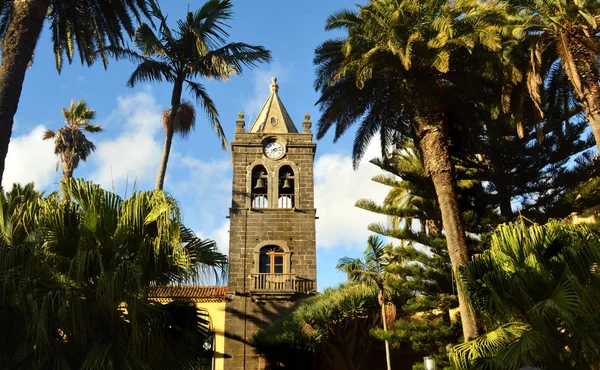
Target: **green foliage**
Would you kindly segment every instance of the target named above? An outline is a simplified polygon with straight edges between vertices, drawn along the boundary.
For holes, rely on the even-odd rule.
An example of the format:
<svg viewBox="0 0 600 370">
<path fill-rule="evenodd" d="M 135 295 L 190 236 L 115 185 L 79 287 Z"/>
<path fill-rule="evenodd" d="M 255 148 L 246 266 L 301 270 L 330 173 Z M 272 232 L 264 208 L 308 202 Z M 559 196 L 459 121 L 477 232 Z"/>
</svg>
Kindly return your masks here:
<svg viewBox="0 0 600 370">
<path fill-rule="evenodd" d="M 590 207 L 600 205 L 600 177 L 593 177 L 580 185 L 575 189 L 571 191 L 565 196 L 564 201 L 569 204 L 572 204 L 573 210 L 580 211 Z"/>
<path fill-rule="evenodd" d="M 0 233 L 2 242 L 9 245 L 13 245 L 13 242 L 25 240 L 29 231 L 32 227 L 33 221 L 32 212 L 28 208 L 32 207 L 36 208 L 35 200 L 42 195 L 35 190 L 33 183 L 29 183 L 24 186 L 15 183 L 9 191 L 0 190 Z"/>
<path fill-rule="evenodd" d="M 409 346 L 416 352 L 425 355 L 434 357 L 436 361 L 436 369 L 451 370 L 447 352 L 447 347 L 452 344 L 456 343 L 460 340 L 462 335 L 460 321 L 456 321 L 452 323 L 445 322 L 442 318 L 442 314 L 436 314 L 431 312 L 416 315 L 397 321 L 387 333 L 380 329 L 375 329 L 370 332 L 378 339 L 387 339 L 392 345 L 392 347 L 400 347 Z M 412 369 L 417 370 L 423 369 L 423 363 L 419 361 L 413 364 Z"/>
<path fill-rule="evenodd" d="M 130 36 L 134 34 L 135 21 L 140 21 L 143 16 L 150 16 L 150 5 L 154 1 L 136 0 L 128 0 L 112 1 L 109 6 L 98 0 L 85 1 L 75 0 L 50 0 L 44 12 L 49 23 L 52 45 L 58 72 L 61 71 L 65 56 L 70 64 L 73 60 L 77 51 L 82 64 L 91 65 L 100 57 L 105 67 L 108 63 L 107 54 L 101 51 L 108 45 L 120 46 L 124 44 L 124 34 Z M 5 0 L 0 3 L 0 40 L 4 39 L 10 23 L 16 21 L 9 16 L 16 0 Z"/>
<path fill-rule="evenodd" d="M 600 173 L 599 158 L 591 153 L 587 152 L 575 160 L 571 168 L 567 169 L 555 177 L 550 178 L 548 181 L 555 185 L 552 191 L 540 195 L 536 203 L 524 207 L 523 214 L 527 217 L 539 222 L 543 222 L 551 218 L 565 218 L 574 212 L 579 213 L 588 209 L 600 205 L 600 195 L 598 192 L 598 185 L 600 185 Z"/>
<path fill-rule="evenodd" d="M 378 329 L 372 330 L 372 335 L 381 340 L 388 340 L 393 348 L 411 348 L 414 352 L 426 355 L 435 355 L 438 368 L 443 369 L 449 365 L 445 346 L 459 341 L 461 332 L 460 321 L 450 323 L 450 310 L 456 308 L 458 304 L 445 238 L 442 233 L 442 223 L 434 187 L 430 178 L 426 177 L 421 156 L 410 142 L 405 142 L 405 149 L 392 152 L 387 158 L 370 161 L 387 172 L 383 175 L 375 176 L 372 180 L 389 186 L 390 190 L 381 207 L 371 200 L 359 200 L 355 206 L 377 213 L 389 216 L 388 224 L 369 224 L 370 230 L 401 241 L 398 246 L 388 245 L 383 253 L 385 257 L 385 273 L 391 291 L 404 293 L 407 297 L 401 308 L 401 317 L 388 328 L 388 332 Z M 468 195 L 481 185 L 467 178 L 468 173 L 460 168 L 459 177 L 459 191 L 465 209 L 476 215 L 478 210 L 468 205 Z M 421 226 L 417 232 L 412 228 L 417 222 Z M 414 370 L 421 366 L 421 362 L 413 365 Z"/>
<path fill-rule="evenodd" d="M 386 275 L 393 277 L 390 281 L 394 292 L 405 292 L 411 294 L 401 307 L 401 316 L 390 327 L 387 334 L 379 329 L 372 331 L 372 335 L 381 340 L 388 340 L 393 348 L 410 348 L 414 351 L 426 355 L 435 355 L 437 366 L 442 369 L 448 364 L 446 350 L 448 345 L 459 341 L 462 334 L 460 321 L 451 321 L 450 311 L 457 308 L 458 304 L 449 258 L 444 242 L 438 247 L 415 246 L 408 244 L 401 244 L 394 247 L 388 245 L 387 254 L 391 262 L 386 268 Z"/>
<path fill-rule="evenodd" d="M 360 123 L 354 141 L 353 161 L 356 167 L 361 159 L 368 144 L 375 133 L 380 133 L 382 151 L 414 136 L 415 118 L 436 112 L 429 119 L 454 109 L 459 113 L 452 116 L 452 122 L 444 122 L 452 127 L 459 119 L 469 121 L 468 113 L 474 105 L 467 98 L 472 93 L 481 96 L 483 79 L 479 71 L 486 71 L 487 66 L 480 61 L 481 55 L 500 49 L 500 36 L 504 29 L 498 20 L 505 11 L 505 5 L 495 2 L 462 1 L 458 2 L 403 0 L 377 0 L 360 7 L 358 12 L 346 11 L 335 13 L 328 18 L 326 29 L 344 31 L 344 38 L 328 40 L 316 49 L 314 63 L 318 67 L 315 87 L 321 94 L 318 103 L 322 112 L 317 133 L 319 139 L 335 125 L 335 141 L 345 133 L 352 124 Z"/>
<path fill-rule="evenodd" d="M 273 364 L 281 364 L 287 369 L 303 369 L 313 368 L 314 363 L 318 369 L 344 369 L 348 362 L 354 364 L 356 369 L 367 369 L 371 366 L 364 362 L 374 338 L 369 335 L 369 330 L 374 327 L 381 321 L 380 308 L 377 298 L 377 288 L 359 284 L 355 285 L 343 285 L 337 288 L 328 288 L 322 294 L 300 301 L 284 313 L 283 317 L 272 326 L 259 331 L 252 339 L 253 346 Z"/>
<path fill-rule="evenodd" d="M 384 274 L 385 268 L 388 262 L 383 243 L 378 237 L 373 235 L 368 238 L 367 248 L 364 253 L 364 259 L 358 258 L 354 259 L 348 257 L 344 257 L 340 259 L 336 267 L 337 269 L 346 273 L 350 281 L 358 282 L 363 284 L 376 286 L 380 292 L 384 292 L 385 278 Z"/>
<path fill-rule="evenodd" d="M 510 0 L 509 3 L 515 7 L 521 19 L 518 26 L 514 28 L 512 32 L 515 37 L 523 39 L 530 47 L 531 59 L 530 69 L 528 73 L 528 86 L 532 97 L 541 111 L 541 97 L 540 90 L 543 84 L 545 71 L 544 64 L 548 66 L 548 59 L 552 61 L 559 59 L 564 68 L 575 94 L 578 99 L 582 98 L 586 78 L 598 75 L 598 67 L 593 57 L 600 51 L 597 32 L 598 26 L 597 20 L 600 14 L 600 6 L 596 1 L 562 0 L 536 0 L 530 1 Z"/>
<path fill-rule="evenodd" d="M 472 306 L 478 313 L 487 330 L 485 334 L 474 340 L 454 347 L 451 356 L 454 365 L 461 369 L 518 369 L 524 366 L 535 366 L 546 369 L 585 369 L 596 368 L 600 363 L 600 322 L 597 317 L 600 301 L 599 278 L 597 268 L 600 258 L 600 239 L 598 234 L 585 227 L 576 226 L 557 221 L 551 221 L 544 225 L 527 225 L 526 220 L 520 219 L 518 223 L 501 225 L 492 237 L 490 250 L 474 257 L 472 262 L 458 269 L 461 283 L 467 291 Z"/>
<path fill-rule="evenodd" d="M 197 280 L 203 275 L 221 273 L 227 258 L 218 252 L 214 242 L 200 239 L 182 225 L 177 202 L 160 191 L 136 193 L 125 200 L 92 184 L 79 180 L 66 180 L 63 186 L 65 193 L 61 199 L 55 193 L 45 198 L 30 191 L 16 190 L 5 194 L 3 204 L 9 204 L 21 221 L 1 223 L 3 237 L 0 241 L 0 315 L 3 327 L 10 328 L 0 332 L 0 343 L 9 344 L 0 348 L 0 360 L 3 368 L 50 369 L 144 369 L 153 368 L 192 369 L 204 355 L 202 346 L 208 335 L 208 318 L 192 304 L 174 303 L 164 305 L 148 300 L 148 293 L 154 286 Z"/>
</svg>

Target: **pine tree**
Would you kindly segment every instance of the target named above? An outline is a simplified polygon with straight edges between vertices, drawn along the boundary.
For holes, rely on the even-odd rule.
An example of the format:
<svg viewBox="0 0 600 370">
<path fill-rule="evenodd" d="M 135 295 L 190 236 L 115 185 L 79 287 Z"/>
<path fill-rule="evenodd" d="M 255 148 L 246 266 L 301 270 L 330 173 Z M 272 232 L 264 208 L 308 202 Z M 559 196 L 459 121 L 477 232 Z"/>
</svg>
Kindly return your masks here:
<svg viewBox="0 0 600 370">
<path fill-rule="evenodd" d="M 372 200 L 362 199 L 355 203 L 357 207 L 388 216 L 388 223 L 371 224 L 368 229 L 379 234 L 401 240 L 398 246 L 386 245 L 386 254 L 390 262 L 386 267 L 386 273 L 398 279 L 390 279 L 394 291 L 413 291 L 413 295 L 401 309 L 403 317 L 391 326 L 388 331 L 374 330 L 374 335 L 380 339 L 387 339 L 393 347 L 410 345 L 414 351 L 435 356 L 438 364 L 443 369 L 447 364 L 446 345 L 460 340 L 462 334 L 460 324 L 450 320 L 450 312 L 459 306 L 452 278 L 451 265 L 441 225 L 441 217 L 432 181 L 425 174 L 422 157 L 411 141 L 404 143 L 404 149 L 391 153 L 389 157 L 384 159 L 373 159 L 372 163 L 389 172 L 372 179 L 391 188 L 382 205 Z M 477 186 L 472 180 L 459 180 L 459 194 L 467 193 Z M 468 198 L 460 195 L 461 202 Z"/>
</svg>

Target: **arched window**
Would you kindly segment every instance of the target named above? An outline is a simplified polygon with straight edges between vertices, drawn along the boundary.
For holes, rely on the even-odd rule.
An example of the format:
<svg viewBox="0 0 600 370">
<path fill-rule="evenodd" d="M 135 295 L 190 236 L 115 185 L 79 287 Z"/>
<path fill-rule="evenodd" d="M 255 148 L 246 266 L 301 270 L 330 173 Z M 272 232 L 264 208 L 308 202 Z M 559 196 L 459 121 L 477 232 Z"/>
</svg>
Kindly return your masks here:
<svg viewBox="0 0 600 370">
<path fill-rule="evenodd" d="M 278 246 L 272 245 L 261 247 L 260 251 L 259 262 L 259 273 L 280 274 L 284 274 L 284 266 L 285 254 L 283 250 Z"/>
<path fill-rule="evenodd" d="M 254 167 L 252 171 L 251 194 L 251 208 L 268 208 L 268 179 L 267 172 L 264 166 L 260 165 Z"/>
<path fill-rule="evenodd" d="M 284 165 L 279 169 L 278 184 L 278 208 L 293 208 L 295 205 L 295 180 L 294 173 L 292 169 L 289 165 Z"/>
</svg>

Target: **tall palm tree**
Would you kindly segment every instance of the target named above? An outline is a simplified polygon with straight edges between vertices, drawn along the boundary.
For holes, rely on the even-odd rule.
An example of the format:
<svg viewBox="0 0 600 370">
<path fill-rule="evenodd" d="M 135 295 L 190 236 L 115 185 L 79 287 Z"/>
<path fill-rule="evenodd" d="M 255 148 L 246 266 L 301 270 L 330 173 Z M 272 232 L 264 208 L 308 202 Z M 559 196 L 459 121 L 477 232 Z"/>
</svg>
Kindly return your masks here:
<svg viewBox="0 0 600 370">
<path fill-rule="evenodd" d="M 596 314 L 600 309 L 600 296 L 598 266 L 600 262 L 600 239 L 597 233 L 587 228 L 553 220 L 544 225 L 527 225 L 523 218 L 514 223 L 501 225 L 492 237 L 490 249 L 475 257 L 466 265 L 459 268 L 459 281 L 469 293 L 468 297 L 474 308 L 479 312 L 487 332 L 473 341 L 457 345 L 452 349 L 451 357 L 456 369 L 519 369 L 529 367 L 548 369 L 597 369 L 600 364 L 600 322 Z"/>
<path fill-rule="evenodd" d="M 529 46 L 530 62 L 527 80 L 529 91 L 540 112 L 542 112 L 542 97 L 541 90 L 550 68 L 556 61 L 560 61 L 572 86 L 572 91 L 579 102 L 595 136 L 597 148 L 600 150 L 600 67 L 598 63 L 598 54 L 600 54 L 600 3 L 592 0 L 508 0 L 518 13 L 522 20 L 521 24 L 514 29 L 513 34 L 522 39 Z"/>
<path fill-rule="evenodd" d="M 48 20 L 57 69 L 60 74 L 65 55 L 70 64 L 77 51 L 81 62 L 90 65 L 98 59 L 97 49 L 103 49 L 107 44 L 122 45 L 124 41 L 124 34 L 132 36 L 135 28 L 134 21 L 148 15 L 149 4 L 155 0 L 119 0 L 107 2 L 103 0 L 27 0 L 23 1 L 9 0 L 1 0 L 0 5 L 0 39 L 2 46 L 0 76 L 0 182 L 5 168 L 5 161 L 12 132 L 13 120 L 20 98 L 26 70 L 31 63 L 44 22 Z M 106 53 L 100 53 L 100 58 L 106 67 L 108 61 Z"/>
<path fill-rule="evenodd" d="M 127 82 L 131 88 L 140 82 L 165 81 L 173 84 L 171 107 L 163 116 L 163 123 L 166 133 L 164 148 L 156 182 L 156 189 L 163 189 L 165 177 L 173 136 L 177 132 L 185 136 L 194 127 L 195 117 L 193 107 L 190 103 L 182 102 L 183 90 L 185 86 L 205 112 L 210 125 L 214 127 L 224 150 L 227 144 L 224 132 L 219 121 L 217 109 L 204 87 L 198 80 L 202 78 L 224 81 L 234 74 L 241 74 L 244 67 L 251 68 L 262 62 L 267 62 L 271 60 L 270 52 L 261 46 L 254 46 L 239 42 L 225 43 L 228 36 L 225 22 L 232 17 L 232 4 L 230 0 L 210 0 L 195 12 L 188 12 L 184 20 L 178 21 L 178 29 L 172 30 L 167 26 L 166 19 L 157 5 L 153 7 L 152 14 L 157 18 L 159 25 L 157 34 L 153 31 L 152 27 L 144 23 L 135 31 L 135 43 L 141 54 L 128 50 L 117 48 L 108 49 L 117 57 L 125 57 L 139 63 Z"/>
<path fill-rule="evenodd" d="M 44 140 L 54 139 L 55 153 L 59 158 L 63 168 L 63 179 L 73 178 L 73 171 L 78 167 L 80 160 L 86 161 L 88 156 L 95 150 L 95 145 L 85 136 L 84 132 L 95 133 L 102 131 L 102 127 L 98 125 L 93 125 L 89 123 L 96 117 L 96 112 L 90 109 L 85 101 L 82 98 L 78 103 L 72 99 L 68 110 L 63 107 L 62 112 L 65 119 L 65 126 L 60 128 L 55 132 L 48 129 L 43 136 Z"/>
<path fill-rule="evenodd" d="M 315 62 L 318 66 L 316 86 L 321 92 L 319 102 L 322 112 L 317 135 L 320 139 L 332 126 L 336 126 L 335 139 L 339 138 L 354 122 L 361 121 L 355 137 L 354 156 L 356 165 L 373 135 L 380 132 L 383 150 L 399 138 L 414 137 L 422 153 L 426 172 L 433 181 L 440 208 L 450 256 L 453 266 L 460 266 L 468 261 L 467 245 L 455 188 L 454 167 L 450 154 L 448 133 L 450 126 L 448 111 L 466 89 L 456 89 L 457 84 L 471 88 L 481 86 L 483 82 L 475 67 L 476 62 L 469 63 L 477 53 L 498 50 L 501 45 L 501 27 L 495 22 L 503 12 L 502 6 L 494 2 L 429 0 L 373 0 L 358 12 L 342 11 L 329 17 L 326 28 L 332 30 L 342 30 L 346 32 L 345 38 L 327 41 L 317 48 Z M 459 297 L 465 340 L 477 337 L 477 327 L 473 314 L 466 304 L 463 294 L 459 291 Z M 473 105 L 461 103 L 465 110 L 472 109 Z M 465 74 L 465 64 L 472 68 Z M 459 63 L 450 63 L 457 58 Z"/>
<path fill-rule="evenodd" d="M 364 283 L 365 285 L 377 287 L 378 291 L 379 302 L 381 306 L 382 316 L 382 323 L 384 331 L 387 331 L 387 325 L 388 317 L 386 313 L 387 298 L 385 275 L 384 276 L 385 268 L 388 263 L 384 244 L 377 236 L 371 235 L 368 239 L 367 247 L 364 253 L 364 259 L 357 258 L 353 259 L 348 257 L 344 257 L 339 260 L 336 268 L 341 271 L 347 273 L 348 279 L 352 281 Z M 387 370 L 391 370 L 391 365 L 389 347 L 389 341 L 385 340 Z"/>
<path fill-rule="evenodd" d="M 182 224 L 177 202 L 161 191 L 139 192 L 124 200 L 114 194 L 82 180 L 68 179 L 64 181 L 68 196 L 66 201 L 55 195 L 31 200 L 38 208 L 25 207 L 26 220 L 30 215 L 34 221 L 20 238 L 0 239 L 0 313 L 9 312 L 12 316 L 0 315 L 1 325 L 12 329 L 0 332 L 0 343 L 10 343 L 10 335 L 19 342 L 0 350 L 0 368 L 11 368 L 15 362 L 28 369 L 156 369 L 160 368 L 189 369 L 198 367 L 208 333 L 208 318 L 192 304 L 175 303 L 163 305 L 148 298 L 150 292 L 157 286 L 203 280 L 208 274 L 221 277 L 227 258 L 218 251 L 213 241 L 200 239 Z M 19 326 L 12 325 L 12 319 L 18 320 Z"/>
</svg>

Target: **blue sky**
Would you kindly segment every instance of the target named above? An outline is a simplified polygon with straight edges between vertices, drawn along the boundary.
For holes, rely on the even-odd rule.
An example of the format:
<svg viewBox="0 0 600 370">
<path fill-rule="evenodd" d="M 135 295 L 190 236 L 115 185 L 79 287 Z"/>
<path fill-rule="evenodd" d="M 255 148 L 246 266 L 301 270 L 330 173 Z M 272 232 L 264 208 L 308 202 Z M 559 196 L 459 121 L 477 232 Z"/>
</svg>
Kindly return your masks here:
<svg viewBox="0 0 600 370">
<path fill-rule="evenodd" d="M 122 195 L 130 194 L 134 185 L 137 190 L 149 190 L 153 188 L 164 138 L 160 118 L 161 112 L 169 105 L 172 85 L 156 83 L 129 88 L 124 84 L 135 66 L 127 61 L 112 62 L 106 71 L 100 64 L 88 68 L 76 63 L 64 66 L 60 77 L 56 71 L 46 28 L 39 41 L 32 66 L 27 72 L 10 145 L 3 185 L 34 181 L 38 189 L 51 191 L 56 189 L 61 173 L 54 170 L 57 160 L 53 153 L 52 143 L 40 140 L 45 128 L 56 130 L 63 124 L 61 108 L 68 106 L 70 100 L 84 98 L 97 113 L 97 122 L 105 128 L 104 132 L 88 136 L 96 143 L 97 151 L 75 171 L 75 176 L 91 180 Z M 225 83 L 204 80 L 206 88 L 215 101 L 227 138 L 232 140 L 238 111 L 243 110 L 246 116 L 246 126 L 250 126 L 268 95 L 271 76 L 278 77 L 279 95 L 296 125 L 300 127 L 304 113 L 309 112 L 315 125 L 320 115 L 314 105 L 319 95 L 313 90 L 314 71 L 312 60 L 315 47 L 334 34 L 324 32 L 325 20 L 332 12 L 353 6 L 355 2 L 346 0 L 308 1 L 234 0 L 234 16 L 230 23 L 230 40 L 266 46 L 272 52 L 273 62 L 245 72 Z M 317 212 L 317 257 L 319 290 L 343 281 L 346 276 L 334 270 L 337 260 L 344 256 L 359 256 L 364 249 L 369 232 L 366 228 L 370 222 L 381 221 L 379 217 L 353 207 L 355 200 L 366 197 L 381 201 L 386 193 L 386 188 L 370 181 L 370 177 L 378 173 L 378 169 L 365 160 L 358 171 L 353 171 L 350 158 L 353 131 L 334 145 L 330 135 L 319 141 L 315 167 L 315 193 Z M 200 113 L 196 129 L 186 140 L 176 138 L 172 149 L 165 187 L 181 204 L 185 224 L 203 237 L 217 240 L 220 250 L 227 251 L 229 226 L 227 218 L 231 189 L 231 153 L 222 151 L 216 136 Z M 198 9 L 204 2 L 163 1 L 161 5 L 171 25 L 188 11 Z M 368 151 L 367 159 L 378 155 L 375 143 Z"/>
</svg>

